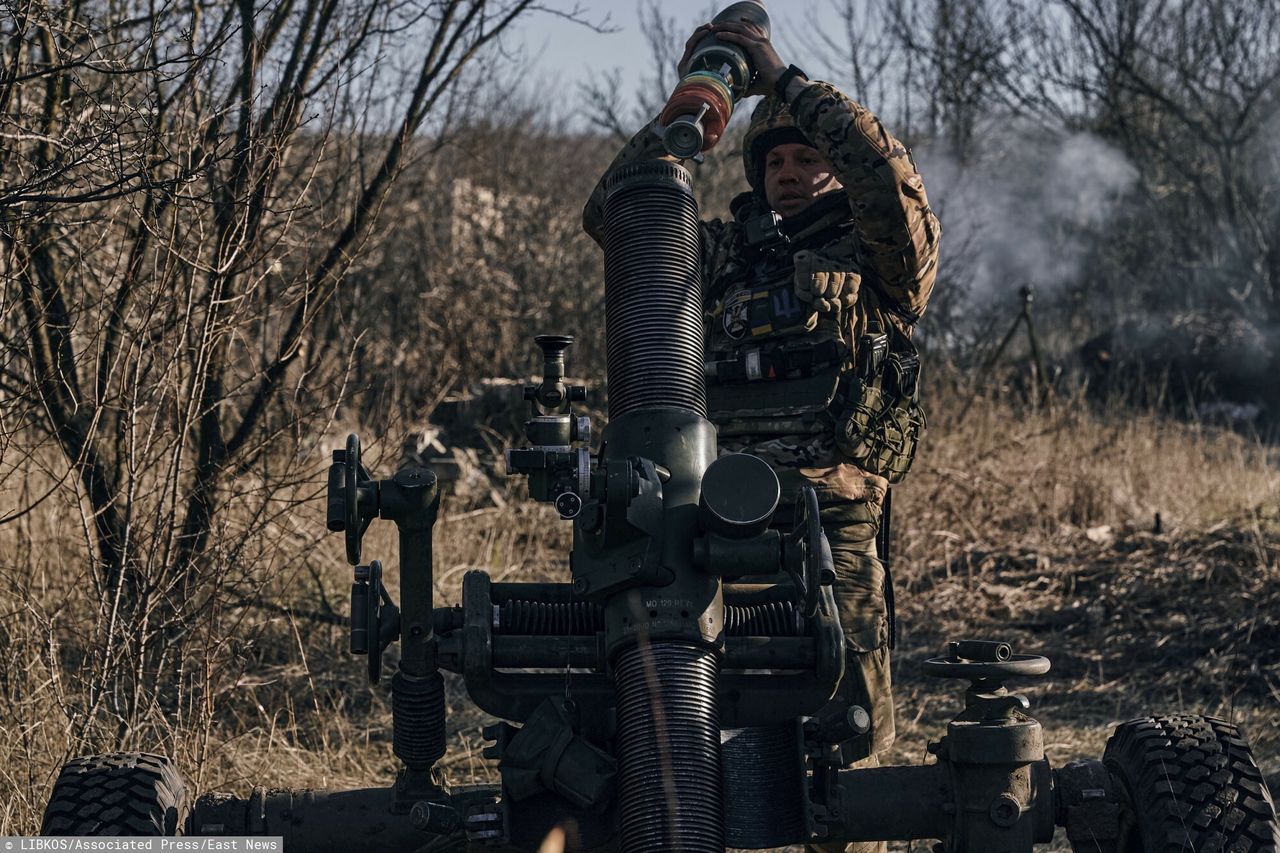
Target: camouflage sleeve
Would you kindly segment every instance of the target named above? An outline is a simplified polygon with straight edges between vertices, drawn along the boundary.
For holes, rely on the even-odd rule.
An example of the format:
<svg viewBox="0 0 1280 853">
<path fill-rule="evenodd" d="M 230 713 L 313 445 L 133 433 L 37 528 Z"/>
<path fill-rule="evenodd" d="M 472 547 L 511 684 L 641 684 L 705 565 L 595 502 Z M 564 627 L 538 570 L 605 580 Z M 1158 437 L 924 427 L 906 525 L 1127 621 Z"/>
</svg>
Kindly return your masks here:
<svg viewBox="0 0 1280 853">
<path fill-rule="evenodd" d="M 615 157 L 595 186 L 584 208 L 583 215 L 583 228 L 599 244 L 603 246 L 604 192 L 604 176 L 616 167 L 626 163 L 643 160 L 662 159 L 678 162 L 666 153 L 661 138 L 652 130 L 657 123 L 656 117 L 632 137 Z"/>
<path fill-rule="evenodd" d="M 863 244 L 866 264 L 875 275 L 868 279 L 901 317 L 913 324 L 924 311 L 936 279 L 940 224 L 930 208 L 923 183 L 907 148 L 890 134 L 876 116 L 828 83 L 814 82 L 801 87 L 788 106 L 798 127 L 831 162 L 852 202 L 855 228 Z"/>
<path fill-rule="evenodd" d="M 700 222 L 700 234 L 701 272 L 704 288 L 710 282 L 718 263 L 722 262 L 732 238 L 731 230 L 721 220 L 705 220 Z M 665 152 L 661 137 L 652 131 L 657 122 L 656 117 L 630 139 L 613 160 L 604 175 L 622 164 L 643 160 L 659 159 L 683 163 Z M 603 175 L 594 188 L 583 210 L 583 229 L 603 248 L 604 194 L 604 177 Z"/>
</svg>

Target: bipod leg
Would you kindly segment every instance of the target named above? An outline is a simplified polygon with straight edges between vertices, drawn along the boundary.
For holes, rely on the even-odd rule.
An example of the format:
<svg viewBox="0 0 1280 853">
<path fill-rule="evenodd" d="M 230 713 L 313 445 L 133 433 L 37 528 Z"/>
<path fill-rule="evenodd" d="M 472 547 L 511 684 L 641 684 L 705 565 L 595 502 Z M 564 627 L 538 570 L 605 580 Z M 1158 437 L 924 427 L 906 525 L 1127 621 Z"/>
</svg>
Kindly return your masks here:
<svg viewBox="0 0 1280 853">
<path fill-rule="evenodd" d="M 1023 301 L 1020 319 L 1025 322 L 1033 365 L 1033 394 L 1032 398 L 1037 404 L 1045 402 L 1053 395 L 1052 387 L 1044 365 L 1033 321 L 1031 310 L 1031 305 L 1033 298 L 1033 291 L 1031 285 L 1024 285 L 1020 291 Z"/>
<path fill-rule="evenodd" d="M 1015 319 L 993 353 L 983 366 L 982 375 L 988 375 L 1016 333 L 1019 325 L 1023 320 L 1023 314 L 1019 314 Z M 958 419 L 962 421 L 969 411 L 979 392 L 981 386 L 977 386 L 971 393 L 961 411 Z"/>
<path fill-rule="evenodd" d="M 397 778 L 395 810 L 404 812 L 417 802 L 433 796 L 439 791 L 431 772 L 435 763 L 446 751 L 444 685 L 438 664 L 438 646 L 432 630 L 433 598 L 432 529 L 439 510 L 439 485 L 433 471 L 410 466 L 380 484 L 381 516 L 396 523 L 399 533 L 401 604 L 401 660 L 392 682 L 393 750 L 404 766 Z"/>
</svg>

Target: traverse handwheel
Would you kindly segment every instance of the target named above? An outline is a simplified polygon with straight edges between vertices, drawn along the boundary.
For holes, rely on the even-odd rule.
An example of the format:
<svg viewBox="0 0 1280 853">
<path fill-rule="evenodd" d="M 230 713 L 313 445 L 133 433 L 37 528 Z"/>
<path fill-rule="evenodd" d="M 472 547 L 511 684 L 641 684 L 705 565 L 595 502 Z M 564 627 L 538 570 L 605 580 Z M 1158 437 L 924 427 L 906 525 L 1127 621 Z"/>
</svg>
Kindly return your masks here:
<svg viewBox="0 0 1280 853">
<path fill-rule="evenodd" d="M 813 618 L 817 612 L 823 583 L 831 583 L 834 579 L 833 561 L 828 543 L 822 529 L 816 492 L 811 486 L 801 486 L 796 505 L 794 526 L 787 538 L 785 561 L 786 569 L 797 589 L 797 601 L 805 618 Z"/>
</svg>

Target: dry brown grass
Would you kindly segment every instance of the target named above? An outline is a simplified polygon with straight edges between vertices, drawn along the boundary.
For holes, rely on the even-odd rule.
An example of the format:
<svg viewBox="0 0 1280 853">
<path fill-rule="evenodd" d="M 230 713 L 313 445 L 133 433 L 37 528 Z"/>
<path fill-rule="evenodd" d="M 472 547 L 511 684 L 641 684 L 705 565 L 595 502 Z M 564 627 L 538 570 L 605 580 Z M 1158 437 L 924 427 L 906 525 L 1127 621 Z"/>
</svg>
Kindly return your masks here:
<svg viewBox="0 0 1280 853">
<path fill-rule="evenodd" d="M 960 690 L 919 676 L 919 663 L 949 637 L 996 637 L 1055 660 L 1049 679 L 1027 687 L 1054 760 L 1097 755 L 1115 723 L 1152 710 L 1194 710 L 1233 718 L 1244 726 L 1273 785 L 1280 780 L 1280 474 L 1275 450 L 1232 433 L 1146 414 L 1099 413 L 1078 401 L 1035 410 L 999 400 L 976 405 L 963 423 L 953 420 L 958 406 L 935 407 L 928 444 L 910 479 L 894 496 L 901 637 L 894 661 L 900 733 L 893 759 L 916 763 L 958 705 Z M 393 771 L 386 686 L 368 688 L 360 666 L 345 654 L 346 631 L 311 617 L 328 609 L 343 613 L 349 581 L 337 537 L 322 537 L 322 501 L 311 500 L 267 527 L 271 556 L 244 574 L 258 581 L 239 592 L 255 606 L 222 606 L 189 638 L 188 672 L 174 695 L 158 694 L 135 720 L 86 726 L 80 625 L 93 617 L 76 506 L 61 497 L 0 531 L 0 834 L 34 833 L 56 769 L 70 755 L 99 750 L 148 748 L 174 754 L 195 788 L 245 791 L 250 784 L 337 787 L 385 783 Z M 565 578 L 569 532 L 550 509 L 516 499 L 502 511 L 445 498 L 436 540 L 437 602 L 457 602 L 464 571 L 477 567 L 505 579 Z M 495 769 L 480 757 L 482 719 L 453 680 L 449 695 L 451 744 L 443 769 L 456 781 L 492 781 Z M 366 555 L 394 562 L 394 532 L 376 524 L 366 539 Z M 319 485 L 327 449 L 320 446 L 314 462 Z"/>
</svg>

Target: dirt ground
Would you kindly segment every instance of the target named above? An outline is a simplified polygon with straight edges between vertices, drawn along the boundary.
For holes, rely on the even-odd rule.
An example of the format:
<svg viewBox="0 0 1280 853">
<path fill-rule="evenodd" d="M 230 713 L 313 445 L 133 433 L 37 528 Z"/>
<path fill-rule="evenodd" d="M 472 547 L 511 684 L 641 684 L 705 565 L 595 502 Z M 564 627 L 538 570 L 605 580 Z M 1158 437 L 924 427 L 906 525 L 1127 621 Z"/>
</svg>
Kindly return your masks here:
<svg viewBox="0 0 1280 853">
<path fill-rule="evenodd" d="M 1030 411 L 1002 403 L 979 407 L 962 422 L 935 413 L 929 443 L 907 483 L 895 491 L 895 561 L 900 636 L 893 658 L 898 737 L 889 761 L 918 764 L 962 702 L 962 688 L 922 676 L 920 663 L 957 637 L 998 639 L 1053 660 L 1048 677 L 1021 685 L 1042 725 L 1051 762 L 1099 756 L 1116 724 L 1152 712 L 1186 711 L 1220 716 L 1241 725 L 1273 790 L 1280 789 L 1280 471 L 1274 447 L 1229 432 L 1142 414 L 1097 413 L 1083 406 Z M 386 784 L 397 766 L 390 745 L 389 678 L 371 689 L 363 679 L 364 664 L 346 654 L 345 610 L 350 581 L 338 537 L 323 531 L 322 475 L 327 447 L 319 446 L 310 497 L 265 527 L 261 562 L 246 561 L 214 613 L 191 631 L 180 676 L 126 716 L 115 716 L 83 666 L 97 606 L 61 510 L 51 504 L 0 530 L 0 612 L 0 792 L 0 835 L 34 834 L 58 766 L 73 754 L 143 748 L 174 755 L 195 794 L 218 789 L 245 794 L 251 785 L 349 787 Z M 464 572 L 482 568 L 498 580 L 566 580 L 569 530 L 548 507 L 527 503 L 522 484 L 498 479 L 496 489 L 445 497 L 436 536 L 436 602 L 457 603 Z M 469 706 L 458 679 L 449 679 L 449 751 L 440 768 L 454 782 L 494 782 L 496 768 L 481 756 L 483 716 Z M 365 555 L 384 559 L 396 598 L 394 528 L 376 523 L 365 540 Z"/>
</svg>

